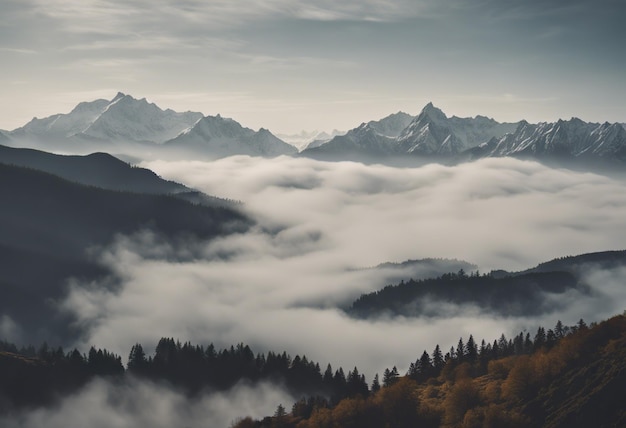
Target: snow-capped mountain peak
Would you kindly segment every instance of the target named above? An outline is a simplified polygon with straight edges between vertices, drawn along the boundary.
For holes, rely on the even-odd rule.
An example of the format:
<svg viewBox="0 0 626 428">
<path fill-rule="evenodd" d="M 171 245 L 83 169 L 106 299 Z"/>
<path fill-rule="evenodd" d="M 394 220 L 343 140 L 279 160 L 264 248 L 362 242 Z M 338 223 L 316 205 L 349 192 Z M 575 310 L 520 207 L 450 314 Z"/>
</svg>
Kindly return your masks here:
<svg viewBox="0 0 626 428">
<path fill-rule="evenodd" d="M 422 110 L 419 116 L 426 117 L 432 121 L 436 123 L 445 123 L 448 119 L 444 112 L 438 108 L 434 106 L 432 102 L 429 102 Z"/>
<path fill-rule="evenodd" d="M 244 127 L 236 121 L 230 118 L 224 118 L 219 115 L 213 116 L 206 116 L 196 122 L 193 126 L 169 141 L 165 142 L 164 147 L 175 156 L 181 153 L 194 153 L 196 157 L 217 158 L 241 154 L 245 155 L 270 157 L 295 154 L 297 149 L 274 136 L 269 130 L 262 128 L 256 132 L 251 129 Z"/>
<path fill-rule="evenodd" d="M 75 142 L 87 140 L 92 141 L 153 142 L 160 143 L 174 137 L 193 124 L 202 117 L 201 113 L 188 112 L 184 113 L 177 113 L 171 110 L 164 111 L 154 104 L 150 103 L 144 98 L 138 100 L 119 91 L 111 101 L 100 99 L 90 102 L 80 102 L 70 113 L 54 115 L 43 119 L 34 119 L 26 125 L 11 132 L 13 137 L 41 141 L 62 141 L 75 140 Z"/>
</svg>

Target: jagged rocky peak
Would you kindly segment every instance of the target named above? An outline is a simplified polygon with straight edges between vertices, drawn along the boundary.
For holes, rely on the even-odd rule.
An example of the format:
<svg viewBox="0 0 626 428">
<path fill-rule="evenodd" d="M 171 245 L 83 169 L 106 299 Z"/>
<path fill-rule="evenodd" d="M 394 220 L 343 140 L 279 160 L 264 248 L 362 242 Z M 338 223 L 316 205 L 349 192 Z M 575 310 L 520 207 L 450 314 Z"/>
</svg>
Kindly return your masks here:
<svg viewBox="0 0 626 428">
<path fill-rule="evenodd" d="M 127 95 L 122 92 L 118 92 L 115 97 L 110 101 L 113 102 L 114 102 L 125 97 L 127 97 Z"/>
<path fill-rule="evenodd" d="M 429 102 L 422 110 L 419 116 L 424 117 L 429 117 L 432 121 L 437 122 L 443 122 L 448 119 L 444 112 L 440 109 L 434 106 L 433 102 Z"/>
</svg>

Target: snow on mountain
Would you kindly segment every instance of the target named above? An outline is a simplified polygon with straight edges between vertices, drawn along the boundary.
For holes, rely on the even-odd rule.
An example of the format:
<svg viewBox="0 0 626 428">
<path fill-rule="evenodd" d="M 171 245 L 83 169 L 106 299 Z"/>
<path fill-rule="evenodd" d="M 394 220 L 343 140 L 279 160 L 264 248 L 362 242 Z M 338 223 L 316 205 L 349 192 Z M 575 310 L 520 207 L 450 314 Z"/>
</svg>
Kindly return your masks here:
<svg viewBox="0 0 626 428">
<path fill-rule="evenodd" d="M 318 158 L 327 158 L 352 159 L 355 155 L 357 159 L 361 156 L 370 157 L 394 155 L 397 150 L 394 143 L 396 138 L 413 119 L 413 117 L 403 112 L 398 112 L 376 121 L 371 121 L 349 131 L 343 135 L 338 135 L 326 142 L 312 142 L 302 152 L 303 156 Z"/>
<path fill-rule="evenodd" d="M 305 148 L 318 146 L 328 141 L 334 137 L 340 135 L 342 135 L 346 132 L 339 131 L 335 129 L 331 133 L 316 131 L 304 131 L 304 130 L 297 134 L 276 134 L 276 137 L 287 143 L 296 147 L 300 151 L 304 150 Z"/>
<path fill-rule="evenodd" d="M 267 130 L 263 128 L 256 132 L 251 129 L 243 127 L 235 120 L 218 116 L 207 116 L 201 119 L 193 126 L 174 138 L 164 143 L 164 148 L 171 153 L 179 153 L 192 154 L 206 158 L 217 158 L 235 155 L 243 155 L 273 157 L 281 155 L 291 155 L 297 153 L 297 148 L 281 140 Z"/>
<path fill-rule="evenodd" d="M 452 154 L 457 153 L 463 149 L 463 143 L 455 134 L 451 128 L 447 117 L 441 110 L 429 103 L 424 108 L 420 114 L 406 127 L 398 137 L 398 150 L 403 153 L 427 155 L 442 154 Z"/>
<path fill-rule="evenodd" d="M 8 132 L 3 130 L 0 130 L 0 143 L 4 143 L 9 141 Z"/>
<path fill-rule="evenodd" d="M 64 114 L 56 114 L 42 119 L 34 118 L 25 125 L 12 131 L 11 135 L 17 138 L 54 139 L 66 139 L 84 131 L 99 116 L 109 103 L 109 101 L 103 99 L 99 99 L 91 102 L 82 102 L 75 107 L 70 113 Z"/>
<path fill-rule="evenodd" d="M 394 138 L 384 136 L 375 131 L 370 123 L 363 123 L 358 127 L 349 131 L 344 135 L 335 137 L 326 143 L 313 147 L 309 147 L 300 153 L 304 156 L 320 159 L 333 160 L 361 160 L 362 157 L 370 158 L 383 157 L 395 154 Z"/>
<path fill-rule="evenodd" d="M 507 134 L 500 138 L 496 138 L 481 147 L 475 152 L 473 157 L 484 157 L 521 156 L 539 158 L 553 157 L 574 158 L 594 158 L 626 160 L 626 130 L 618 123 L 611 124 L 607 122 L 601 124 L 585 122 L 577 118 L 573 118 L 567 121 L 562 120 L 552 123 L 545 123 L 533 124 L 523 121 L 513 133 Z"/>
<path fill-rule="evenodd" d="M 129 95 L 118 93 L 116 97 L 104 108 L 100 114 L 80 135 L 104 140 L 149 142 L 162 143 L 173 138 L 194 124 L 203 117 L 201 113 L 191 112 L 179 113 L 169 109 L 163 110 L 154 104 L 147 102 L 145 98 L 138 100 Z"/>
<path fill-rule="evenodd" d="M 369 127 L 379 134 L 388 137 L 394 138 L 399 136 L 403 131 L 412 121 L 414 117 L 401 111 L 390 115 L 378 121 L 371 121 L 368 123 Z"/>
<path fill-rule="evenodd" d="M 448 156 L 456 154 L 487 141 L 495 136 L 500 136 L 515 129 L 516 124 L 501 124 L 492 119 L 481 116 L 470 118 L 448 117 L 431 103 L 428 103 L 416 117 L 400 112 L 389 116 L 379 121 L 372 121 L 348 132 L 344 138 L 336 137 L 312 151 L 309 147 L 303 151 L 303 155 L 315 157 L 328 157 L 342 153 L 346 155 L 357 153 L 368 156 L 390 155 L 395 156 L 417 155 L 426 156 Z"/>
<path fill-rule="evenodd" d="M 192 112 L 178 113 L 171 110 L 162 110 L 154 104 L 148 102 L 144 99 L 139 100 L 119 92 L 111 101 L 100 99 L 90 102 L 83 102 L 77 105 L 69 114 L 58 114 L 42 119 L 35 118 L 22 127 L 12 131 L 10 135 L 20 139 L 31 139 L 39 141 L 95 140 L 131 142 L 148 142 L 161 143 L 174 137 L 191 126 L 201 118 L 203 114 Z"/>
</svg>

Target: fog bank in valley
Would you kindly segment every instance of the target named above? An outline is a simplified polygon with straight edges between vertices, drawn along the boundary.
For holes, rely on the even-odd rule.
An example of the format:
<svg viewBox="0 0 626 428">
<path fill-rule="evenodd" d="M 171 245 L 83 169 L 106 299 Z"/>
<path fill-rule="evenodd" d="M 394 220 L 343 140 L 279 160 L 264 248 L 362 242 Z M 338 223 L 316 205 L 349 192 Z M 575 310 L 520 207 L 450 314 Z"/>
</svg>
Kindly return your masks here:
<svg viewBox="0 0 626 428">
<path fill-rule="evenodd" d="M 626 239 L 626 194 L 623 182 L 598 175 L 548 168 L 537 163 L 508 159 L 492 159 L 451 167 L 430 165 L 419 168 L 401 168 L 345 162 L 331 163 L 291 158 L 261 159 L 239 156 L 208 163 L 155 161 L 144 164 L 162 175 L 213 195 L 243 201 L 242 207 L 257 221 L 252 230 L 204 242 L 196 240 L 168 242 L 148 231 L 118 237 L 110 247 L 92 249 L 94 256 L 112 269 L 120 285 L 71 281 L 67 297 L 57 302 L 60 311 L 74 316 L 85 335 L 74 344 L 85 352 L 92 344 L 126 357 L 132 345 L 139 341 L 150 355 L 161 336 L 206 345 L 212 341 L 218 349 L 242 342 L 250 345 L 255 352 L 286 351 L 293 356 L 305 354 L 310 360 L 350 370 L 356 365 L 370 383 L 374 374 L 396 365 L 401 373 L 426 349 L 429 353 L 439 343 L 444 351 L 458 342 L 459 337 L 492 340 L 504 333 L 509 337 L 525 328 L 533 334 L 540 324 L 551 328 L 558 318 L 570 325 L 582 317 L 589 322 L 622 312 L 626 306 L 626 269 L 601 270 L 590 265 L 585 279 L 593 288 L 587 295 L 579 292 L 545 296 L 555 309 L 538 317 L 497 317 L 475 306 L 433 301 L 429 317 L 358 320 L 349 317 L 341 310 L 360 294 L 381 288 L 399 273 L 391 267 L 360 270 L 382 263 L 434 257 L 464 260 L 476 264 L 482 273 L 495 268 L 521 270 L 558 256 L 621 248 Z M 295 400 L 275 385 L 240 385 L 225 393 L 206 393 L 191 399 L 167 387 L 136 380 L 120 383 L 96 380 L 52 408 L 41 408 L 0 419 L 0 425 L 21 428 L 41 426 L 227 426 L 238 417 L 271 415 L 278 404 L 289 406 Z M 21 327 L 7 316 L 0 319 L 0 333 L 11 340 L 19 340 Z M 432 274 L 432 267 L 425 268 L 423 275 Z"/>
<path fill-rule="evenodd" d="M 374 373 L 395 365 L 405 367 L 425 349 L 430 352 L 438 342 L 444 350 L 469 334 L 489 340 L 527 328 L 532 331 L 541 323 L 551 328 L 557 319 L 573 324 L 581 317 L 599 319 L 623 310 L 623 293 L 614 300 L 615 287 L 586 296 L 576 295 L 558 297 L 562 309 L 545 315 L 544 319 L 496 318 L 477 307 L 440 305 L 441 318 L 353 320 L 338 309 L 362 293 L 386 286 L 384 271 L 353 270 L 382 262 L 431 257 L 459 258 L 478 264 L 482 273 L 493 268 L 522 269 L 557 256 L 620 248 L 626 240 L 626 196 L 622 183 L 602 176 L 548 168 L 537 163 L 497 158 L 453 167 L 434 165 L 410 169 L 352 163 L 328 163 L 302 159 L 280 158 L 268 160 L 239 156 L 212 162 L 153 162 L 145 164 L 163 176 L 198 188 L 210 194 L 241 200 L 258 223 L 251 233 L 233 235 L 210 242 L 191 242 L 173 247 L 147 234 L 121 238 L 100 256 L 124 281 L 116 293 L 105 291 L 96 284 L 75 284 L 62 309 L 75 314 L 89 333 L 79 345 L 98 344 L 125 355 L 137 340 L 150 349 L 162 335 L 220 347 L 245 341 L 257 352 L 272 350 L 304 355 L 323 364 L 352 368 L 355 364 L 371 379 Z M 601 288 L 607 283 L 598 272 L 589 278 Z M 176 253 L 184 252 L 186 262 L 167 262 Z"/>
<path fill-rule="evenodd" d="M 278 403 L 288 406 L 293 402 L 292 398 L 273 385 L 263 384 L 253 387 L 246 385 L 237 385 L 227 392 L 217 393 L 208 392 L 196 398 L 190 398 L 168 387 L 134 379 L 123 383 L 118 383 L 97 379 L 53 407 L 32 409 L 5 417 L 0 417 L 0 426 L 7 428 L 37 428 L 41 427 L 54 428 L 125 428 L 148 427 L 160 428 L 181 427 L 228 427 L 242 415 L 249 415 L 258 419 L 273 413 Z"/>
</svg>

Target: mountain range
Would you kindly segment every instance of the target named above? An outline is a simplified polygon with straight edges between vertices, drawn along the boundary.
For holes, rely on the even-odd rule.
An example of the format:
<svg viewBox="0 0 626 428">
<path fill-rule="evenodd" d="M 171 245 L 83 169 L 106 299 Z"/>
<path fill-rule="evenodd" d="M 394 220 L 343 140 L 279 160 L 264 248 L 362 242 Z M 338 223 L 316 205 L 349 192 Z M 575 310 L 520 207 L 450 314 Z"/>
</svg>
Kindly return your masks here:
<svg viewBox="0 0 626 428">
<path fill-rule="evenodd" d="M 404 161 L 409 163 L 430 162 L 458 163 L 488 157 L 514 157 L 556 162 L 591 161 L 621 165 L 626 161 L 626 130 L 621 123 L 588 123 L 577 118 L 532 124 L 524 120 L 512 123 L 501 123 L 484 116 L 463 118 L 447 115 L 431 103 L 427 104 L 416 117 L 400 111 L 379 120 L 365 122 L 344 134 L 334 130 L 332 134 L 313 132 L 282 136 L 299 147 L 287 143 L 262 127 L 257 131 L 244 127 L 233 119 L 190 112 L 180 113 L 162 109 L 144 99 L 137 99 L 119 92 L 111 101 L 102 99 L 78 104 L 69 114 L 58 114 L 42 119 L 35 118 L 25 125 L 12 131 L 0 131 L 0 144 L 82 154 L 97 151 L 120 153 L 140 158 L 213 159 L 234 155 L 273 157 L 283 155 L 295 155 L 325 160 L 350 160 L 372 162 Z"/>
<path fill-rule="evenodd" d="M 296 153 L 297 149 L 277 138 L 264 128 L 256 131 L 243 127 L 235 121 L 217 116 L 205 116 L 197 112 L 187 112 L 179 113 L 169 109 L 163 110 L 144 98 L 138 99 L 120 92 L 111 101 L 102 99 L 78 104 L 70 113 L 53 115 L 42 119 L 34 118 L 27 124 L 5 134 L 6 140 L 0 133 L 0 143 L 21 147 L 34 147 L 49 151 L 58 151 L 76 154 L 85 154 L 95 151 L 118 152 L 142 158 L 157 157 L 179 157 L 209 159 L 241 154 L 268 157 Z"/>
<path fill-rule="evenodd" d="M 243 127 L 235 120 L 218 116 L 202 117 L 194 126 L 187 129 L 174 138 L 162 144 L 162 148 L 170 158 L 193 158 L 194 154 L 207 158 L 218 158 L 230 156 L 235 154 L 255 156 L 272 157 L 283 155 L 291 155 L 297 153 L 297 149 L 274 136 L 271 132 L 263 128 L 256 132 L 251 129 Z"/>
<path fill-rule="evenodd" d="M 526 121 L 511 123 L 501 123 L 483 116 L 470 118 L 448 117 L 430 102 L 423 109 L 419 115 L 413 117 L 400 112 L 377 121 L 366 122 L 342 136 L 338 136 L 323 145 L 302 151 L 301 156 L 330 160 L 347 160 L 351 159 L 375 161 L 392 158 L 399 159 L 422 158 L 453 163 L 488 157 L 503 157 L 507 156 L 540 160 L 606 160 L 620 163 L 626 161 L 626 129 L 619 123 L 588 123 L 576 118 L 549 123 L 530 124 Z"/>
<path fill-rule="evenodd" d="M 285 142 L 296 147 L 300 151 L 305 149 L 319 146 L 329 141 L 336 136 L 345 134 L 346 133 L 335 129 L 329 133 L 322 131 L 302 131 L 296 134 L 276 134 L 276 136 Z"/>
</svg>

